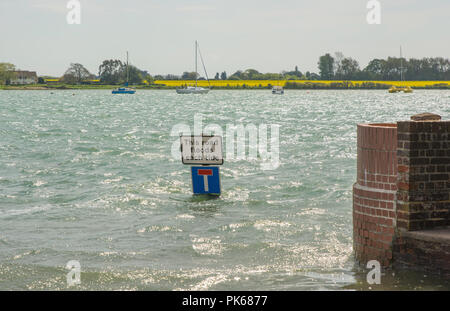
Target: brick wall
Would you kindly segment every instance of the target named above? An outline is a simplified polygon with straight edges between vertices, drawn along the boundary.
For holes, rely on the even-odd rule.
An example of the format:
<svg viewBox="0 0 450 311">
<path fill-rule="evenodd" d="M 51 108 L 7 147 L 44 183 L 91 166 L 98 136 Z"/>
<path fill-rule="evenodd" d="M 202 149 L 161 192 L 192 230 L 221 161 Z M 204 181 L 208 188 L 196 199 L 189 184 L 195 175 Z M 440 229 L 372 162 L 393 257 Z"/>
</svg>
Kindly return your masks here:
<svg viewBox="0 0 450 311">
<path fill-rule="evenodd" d="M 368 261 L 374 259 L 386 266 L 390 265 L 392 258 L 392 248 L 395 232 L 395 209 L 397 185 L 397 131 L 396 124 L 359 124 L 357 132 L 358 155 L 357 160 L 357 180 L 353 188 L 353 223 L 354 249 L 357 260 L 364 264 Z"/>
<path fill-rule="evenodd" d="M 435 274 L 439 274 L 445 278 L 450 279 L 450 243 L 448 230 L 442 229 L 433 229 L 435 230 L 419 231 L 402 231 L 396 240 L 394 247 L 394 256 L 395 260 L 394 265 L 397 266 L 407 267 L 414 270 L 421 270 Z"/>
<path fill-rule="evenodd" d="M 397 151 L 398 171 L 397 216 L 397 225 L 399 229 L 408 231 L 434 228 L 442 226 L 450 225 L 450 181 L 449 177 L 450 171 L 450 121 L 430 122 L 403 121 L 398 123 L 398 147 Z"/>
</svg>

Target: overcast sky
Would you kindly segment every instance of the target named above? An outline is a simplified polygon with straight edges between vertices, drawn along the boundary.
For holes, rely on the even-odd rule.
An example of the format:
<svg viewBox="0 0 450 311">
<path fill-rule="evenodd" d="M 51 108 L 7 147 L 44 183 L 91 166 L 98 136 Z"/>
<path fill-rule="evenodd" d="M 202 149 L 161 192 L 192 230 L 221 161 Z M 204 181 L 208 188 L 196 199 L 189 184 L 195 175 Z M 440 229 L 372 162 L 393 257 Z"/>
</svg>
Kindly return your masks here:
<svg viewBox="0 0 450 311">
<path fill-rule="evenodd" d="M 198 39 L 210 78 L 217 72 L 226 71 L 229 75 L 239 69 L 253 68 L 263 72 L 279 72 L 293 69 L 296 64 L 302 72 L 309 71 L 317 72 L 318 57 L 328 52 L 332 53 L 339 51 L 358 60 L 362 68 L 372 59 L 399 55 L 399 46 L 402 45 L 404 57 L 450 57 L 450 0 L 381 0 L 381 25 L 368 25 L 366 20 L 368 0 L 221 0 L 81 0 L 81 25 L 69 25 L 66 20 L 68 0 L 0 0 L 0 62 L 11 62 L 21 69 L 37 71 L 39 75 L 61 76 L 72 62 L 83 63 L 92 73 L 97 74 L 99 64 L 105 59 L 117 58 L 125 60 L 127 49 L 130 54 L 130 62 L 141 69 L 148 70 L 152 75 L 170 73 L 179 75 L 184 71 L 192 71 L 194 66 L 194 41 Z"/>
</svg>

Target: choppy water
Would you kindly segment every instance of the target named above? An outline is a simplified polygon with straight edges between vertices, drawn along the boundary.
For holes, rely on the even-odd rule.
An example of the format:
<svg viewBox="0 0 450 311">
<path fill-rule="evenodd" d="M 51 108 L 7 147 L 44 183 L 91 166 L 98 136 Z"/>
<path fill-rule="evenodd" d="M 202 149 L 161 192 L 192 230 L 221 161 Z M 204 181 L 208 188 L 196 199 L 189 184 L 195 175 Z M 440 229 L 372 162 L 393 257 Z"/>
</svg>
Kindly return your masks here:
<svg viewBox="0 0 450 311">
<path fill-rule="evenodd" d="M 25 91 L 0 91 L 0 289 L 67 289 L 65 264 L 71 259 L 81 262 L 81 284 L 74 289 L 127 290 L 298 290 L 367 289 L 364 271 L 356 267 L 352 255 L 352 188 L 356 171 L 356 124 L 360 122 L 386 122 L 408 119 L 410 115 L 426 111 L 442 114 L 444 119 L 450 119 L 450 91 L 417 91 L 412 94 L 389 94 L 385 91 L 287 91 L 284 96 L 274 96 L 268 91 L 213 91 L 204 96 L 177 95 L 174 91 L 139 91 L 133 96 L 114 96 L 108 91 Z M 171 156 L 171 147 L 176 138 L 171 137 L 171 128 L 179 122 L 192 126 L 195 112 L 204 113 L 204 124 L 275 124 L 280 124 L 280 168 L 263 172 L 258 161 L 228 160 L 221 169 L 223 194 L 219 199 L 192 196 L 189 168 Z M 438 278 L 414 272 L 398 272 L 385 274 L 378 289 L 450 289 L 449 284 Z"/>
</svg>

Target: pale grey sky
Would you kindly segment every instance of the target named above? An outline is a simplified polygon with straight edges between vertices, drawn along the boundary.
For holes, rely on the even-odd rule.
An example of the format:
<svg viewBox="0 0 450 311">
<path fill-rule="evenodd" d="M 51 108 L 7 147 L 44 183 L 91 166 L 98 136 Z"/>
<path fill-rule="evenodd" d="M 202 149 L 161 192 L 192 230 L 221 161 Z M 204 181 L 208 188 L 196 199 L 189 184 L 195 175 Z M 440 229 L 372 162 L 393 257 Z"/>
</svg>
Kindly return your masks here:
<svg viewBox="0 0 450 311">
<path fill-rule="evenodd" d="M 208 0 L 81 0 L 81 25 L 69 25 L 66 21 L 68 0 L 0 0 L 0 27 L 1 31 L 0 62 L 11 62 L 21 69 L 37 71 L 39 75 L 62 75 L 71 62 L 83 63 L 92 73 L 97 74 L 99 65 L 104 59 L 117 58 L 124 59 L 128 49 L 131 63 L 153 74 L 180 74 L 184 71 L 192 71 L 194 66 L 194 39 L 199 42 L 209 76 L 213 77 L 215 73 L 225 71 L 230 74 L 239 69 L 253 68 L 263 72 L 279 72 L 293 69 L 296 64 L 303 73 L 307 70 L 317 72 L 317 62 L 320 55 L 339 51 L 358 60 L 362 68 L 372 59 L 399 55 L 399 45 L 403 46 L 404 57 L 450 57 L 450 0 L 380 0 L 382 10 L 381 25 L 368 25 L 366 21 L 368 0 L 228 0 L 224 1 Z"/>
</svg>

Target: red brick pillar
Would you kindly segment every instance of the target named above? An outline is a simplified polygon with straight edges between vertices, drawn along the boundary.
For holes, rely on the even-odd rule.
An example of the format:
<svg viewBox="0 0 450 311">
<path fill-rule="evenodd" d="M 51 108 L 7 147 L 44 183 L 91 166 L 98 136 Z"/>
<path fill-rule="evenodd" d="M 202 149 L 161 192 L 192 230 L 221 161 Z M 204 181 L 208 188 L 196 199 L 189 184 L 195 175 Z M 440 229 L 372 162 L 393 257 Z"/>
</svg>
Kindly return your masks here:
<svg viewBox="0 0 450 311">
<path fill-rule="evenodd" d="M 399 230 L 410 231 L 428 229 L 450 225 L 450 125 L 450 121 L 419 122 L 415 121 L 403 121 L 398 123 L 398 166 L 397 223 Z"/>
<path fill-rule="evenodd" d="M 371 260 L 377 260 L 384 266 L 390 266 L 392 258 L 392 250 L 395 231 L 395 208 L 397 185 L 397 129 L 396 124 L 359 124 L 357 131 L 357 181 L 353 187 L 353 222 L 354 250 L 357 260 L 364 264 Z"/>
</svg>

